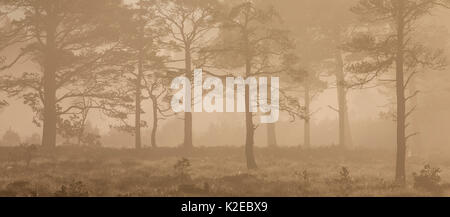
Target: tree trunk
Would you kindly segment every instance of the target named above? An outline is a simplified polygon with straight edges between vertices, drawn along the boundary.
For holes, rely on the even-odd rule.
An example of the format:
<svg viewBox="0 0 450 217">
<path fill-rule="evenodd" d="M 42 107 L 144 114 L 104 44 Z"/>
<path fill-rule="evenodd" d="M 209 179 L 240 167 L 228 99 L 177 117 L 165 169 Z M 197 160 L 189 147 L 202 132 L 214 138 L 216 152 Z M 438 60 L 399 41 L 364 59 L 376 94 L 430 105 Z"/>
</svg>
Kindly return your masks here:
<svg viewBox="0 0 450 217">
<path fill-rule="evenodd" d="M 184 129 L 184 144 L 183 142 L 184 147 L 191 148 L 193 147 L 192 136 L 192 124 L 193 126 L 192 119 L 192 113 L 190 112 L 185 112 Z M 190 46 L 186 44 L 185 51 L 185 64 L 186 76 L 192 83 L 193 77 L 193 76 L 191 64 L 192 59 L 191 56 Z"/>
<path fill-rule="evenodd" d="M 253 115 L 250 109 L 250 85 L 246 85 L 245 88 L 245 107 L 246 129 L 246 139 L 245 150 L 247 162 L 247 168 L 250 169 L 257 169 L 257 166 L 254 155 L 254 132 L 255 130 L 253 122 Z M 246 45 L 246 69 L 245 73 L 247 78 L 252 75 L 251 74 L 251 59 L 250 55 L 248 51 L 249 50 L 248 43 Z M 246 36 L 245 39 L 249 39 Z"/>
<path fill-rule="evenodd" d="M 404 4 L 403 0 L 399 0 L 398 3 L 397 28 L 397 45 L 396 68 L 396 86 L 397 108 L 397 149 L 396 170 L 396 174 L 395 178 L 397 182 L 401 184 L 405 184 L 406 179 L 405 172 L 406 149 L 405 126 L 405 105 L 404 72 L 404 53 L 403 49 L 404 37 L 404 29 L 403 10 Z"/>
<path fill-rule="evenodd" d="M 143 52 L 142 48 L 139 52 L 138 69 L 138 71 L 136 79 L 135 107 L 135 148 L 139 150 L 142 146 L 141 141 L 141 110 L 142 92 L 141 87 L 142 89 L 142 83 L 143 63 Z"/>
<path fill-rule="evenodd" d="M 349 121 L 348 117 L 347 98 L 347 90 L 344 72 L 343 70 L 344 66 L 342 56 L 339 50 L 337 50 L 335 59 L 337 63 L 336 74 L 337 92 L 338 102 L 339 124 L 339 146 L 343 148 L 350 147 L 352 146 L 352 137 L 350 131 Z"/>
<path fill-rule="evenodd" d="M 249 85 L 246 85 L 245 92 L 245 107 L 246 127 L 246 139 L 245 150 L 247 162 L 247 168 L 250 169 L 256 169 L 257 167 L 255 160 L 254 153 L 253 144 L 254 146 L 254 132 L 253 115 L 251 111 L 250 113 L 250 89 Z"/>
<path fill-rule="evenodd" d="M 80 146 L 82 145 L 82 141 L 84 133 L 86 126 L 87 112 L 83 111 L 83 115 L 80 128 L 77 138 L 77 145 Z"/>
<path fill-rule="evenodd" d="M 277 147 L 276 131 L 276 127 L 275 123 L 271 123 L 267 124 L 267 143 L 268 147 Z M 271 100 L 272 96 L 271 95 L 271 84 L 269 81 L 268 89 L 269 93 L 267 95 L 268 103 L 272 103 Z"/>
<path fill-rule="evenodd" d="M 151 145 L 154 149 L 155 148 L 157 147 L 156 138 L 156 134 L 158 126 L 158 103 L 156 97 L 154 97 L 152 98 L 153 108 L 153 123 L 151 137 Z"/>
<path fill-rule="evenodd" d="M 253 122 L 253 115 L 250 109 L 250 86 L 248 83 L 245 87 L 245 108 L 246 130 L 246 136 L 245 151 L 247 163 L 247 169 L 257 169 L 257 166 L 254 155 L 254 132 L 255 130 Z M 248 78 L 251 74 L 251 54 L 249 45 L 248 36 L 247 32 L 244 32 L 244 39 L 245 43 L 244 47 L 245 51 L 245 77 Z"/>
<path fill-rule="evenodd" d="M 305 115 L 306 113 L 304 120 L 304 147 L 306 148 L 310 148 L 310 106 L 310 88 L 309 84 L 305 84 L 305 93 L 304 97 L 305 109 Z"/>
<path fill-rule="evenodd" d="M 408 157 L 411 156 L 416 155 L 423 151 L 423 147 L 421 147 L 422 140 L 420 132 L 420 121 L 417 114 L 417 110 L 409 116 L 411 125 L 410 124 L 412 133 L 418 133 L 418 134 L 411 138 L 410 142 L 412 143 L 410 144 L 409 144 L 407 149 Z M 408 92 L 410 96 L 414 95 L 418 91 L 416 82 L 417 82 L 415 78 L 412 78 L 408 86 Z M 417 107 L 418 109 L 418 100 L 419 95 L 414 96 L 410 100 L 410 106 L 413 107 Z"/>
<path fill-rule="evenodd" d="M 56 80 L 57 62 L 58 62 L 57 58 L 55 37 L 56 33 L 56 24 L 52 19 L 52 15 L 48 15 L 49 22 L 47 28 L 45 53 L 43 82 L 44 96 L 43 121 L 43 130 L 42 145 L 46 147 L 50 147 L 52 148 L 56 147 L 57 119 L 56 100 Z"/>
</svg>

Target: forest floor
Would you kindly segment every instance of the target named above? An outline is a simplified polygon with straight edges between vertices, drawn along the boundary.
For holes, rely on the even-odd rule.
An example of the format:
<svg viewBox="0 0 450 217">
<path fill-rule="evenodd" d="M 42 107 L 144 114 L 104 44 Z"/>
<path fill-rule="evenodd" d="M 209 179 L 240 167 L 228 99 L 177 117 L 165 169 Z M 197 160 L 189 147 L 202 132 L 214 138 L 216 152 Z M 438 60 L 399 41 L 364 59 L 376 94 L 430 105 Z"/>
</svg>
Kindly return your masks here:
<svg viewBox="0 0 450 217">
<path fill-rule="evenodd" d="M 49 151 L 41 148 L 19 147 L 11 148 L 1 147 L 0 152 L 0 196 L 289 196 L 450 196 L 450 160 L 435 158 L 430 162 L 420 158 L 408 158 L 407 167 L 407 185 L 402 187 L 394 183 L 394 153 L 378 150 L 343 150 L 333 147 L 304 150 L 297 148 L 255 148 L 255 154 L 259 169 L 252 171 L 246 169 L 243 148 L 233 147 L 199 148 L 188 150 L 180 148 L 162 148 L 138 150 L 99 148 L 60 147 Z M 429 162 L 433 166 L 424 168 Z"/>
</svg>

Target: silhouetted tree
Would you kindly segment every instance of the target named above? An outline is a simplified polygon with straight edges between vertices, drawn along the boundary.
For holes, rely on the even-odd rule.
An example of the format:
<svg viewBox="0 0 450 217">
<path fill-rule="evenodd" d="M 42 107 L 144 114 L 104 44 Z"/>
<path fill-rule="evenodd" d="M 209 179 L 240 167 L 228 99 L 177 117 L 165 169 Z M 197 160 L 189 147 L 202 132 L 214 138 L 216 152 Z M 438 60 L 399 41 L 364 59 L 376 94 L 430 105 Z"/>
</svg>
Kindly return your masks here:
<svg viewBox="0 0 450 217">
<path fill-rule="evenodd" d="M 362 80 L 366 81 L 377 78 L 381 73 L 393 70 L 395 74 L 396 100 L 396 111 L 395 118 L 397 122 L 397 142 L 396 173 L 395 178 L 398 183 L 404 184 L 406 176 L 405 171 L 406 152 L 408 139 L 416 134 L 415 131 L 407 135 L 406 131 L 408 126 L 407 119 L 412 113 L 415 108 L 407 110 L 406 103 L 415 97 L 418 92 L 406 96 L 406 90 L 415 75 L 421 70 L 428 68 L 435 69 L 439 69 L 443 67 L 445 62 L 442 56 L 442 51 L 429 49 L 414 38 L 418 29 L 417 24 L 421 18 L 430 14 L 437 7 L 450 7 L 450 1 L 446 0 L 361 0 L 352 10 L 361 17 L 364 21 L 368 21 L 374 24 L 379 24 L 377 29 L 377 34 L 372 34 L 366 31 L 360 31 L 347 46 L 350 51 L 359 52 L 363 52 L 368 55 L 364 60 L 353 64 L 349 67 L 352 72 L 362 75 Z"/>
<path fill-rule="evenodd" d="M 138 149 L 142 147 L 141 128 L 147 126 L 147 122 L 142 120 L 141 115 L 145 113 L 142 107 L 143 100 L 154 99 L 153 95 L 148 91 L 148 85 L 151 85 L 157 73 L 162 74 L 165 67 L 165 58 L 159 54 L 162 47 L 160 42 L 162 37 L 166 35 L 167 31 L 162 20 L 156 14 L 157 6 L 156 1 L 150 0 L 140 0 L 128 7 L 127 13 L 128 19 L 121 25 L 121 42 L 114 52 L 114 57 L 112 60 L 111 71 L 118 75 L 119 85 L 122 90 L 120 94 L 125 94 L 123 102 L 109 102 L 114 105 L 108 114 L 112 117 L 122 120 L 119 128 L 133 134 L 135 138 L 135 148 Z M 134 125 L 128 123 L 129 115 L 134 115 Z"/>
<path fill-rule="evenodd" d="M 353 14 L 349 10 L 356 0 L 346 0 L 336 1 L 330 0 L 326 1 L 305 0 L 293 2 L 277 2 L 277 6 L 282 12 L 283 17 L 289 25 L 297 42 L 297 53 L 303 66 L 307 68 L 311 65 L 316 65 L 315 68 L 323 75 L 330 75 L 335 77 L 335 82 L 331 82 L 327 87 L 336 88 L 338 103 L 336 108 L 329 106 L 338 113 L 339 123 L 339 146 L 342 147 L 352 146 L 352 138 L 350 129 L 347 100 L 347 94 L 351 87 L 351 82 L 349 79 L 349 73 L 344 72 L 345 62 L 342 57 L 345 56 L 339 47 L 345 40 L 354 22 Z"/>
<path fill-rule="evenodd" d="M 280 21 L 277 13 L 273 7 L 263 6 L 249 2 L 245 2 L 239 1 L 235 2 L 231 1 L 233 3 L 230 9 L 224 17 L 216 47 L 214 48 L 223 67 L 228 68 L 244 68 L 244 72 L 239 75 L 245 79 L 252 76 L 275 75 L 283 72 L 285 68 L 281 67 L 276 62 L 280 62 L 286 50 L 291 49 L 291 42 L 288 38 L 286 30 L 282 29 L 277 25 Z M 257 126 L 254 124 L 253 117 L 250 106 L 250 86 L 246 84 L 245 91 L 245 109 L 246 131 L 245 150 L 248 170 L 257 168 L 253 150 L 254 140 L 254 132 Z"/>
<path fill-rule="evenodd" d="M 303 95 L 305 109 L 304 114 L 304 145 L 307 149 L 311 147 L 311 119 L 315 111 L 311 111 L 311 103 L 318 94 L 324 90 L 328 86 L 325 82 L 320 80 L 317 72 L 313 69 L 307 72 L 304 81 L 302 84 L 304 92 L 304 97 Z"/>
<path fill-rule="evenodd" d="M 121 17 L 121 12 L 117 9 L 122 2 L 118 0 L 100 0 L 96 1 L 82 0 L 23 0 L 19 1 L 9 0 L 1 0 L 2 10 L 12 19 L 8 28 L 2 28 L 2 36 L 0 40 L 0 49 L 4 50 L 16 46 L 20 48 L 17 55 L 9 60 L 1 67 L 0 71 L 10 69 L 25 59 L 32 60 L 38 67 L 35 72 L 26 72 L 21 74 L 7 75 L 2 76 L 0 87 L 11 96 L 18 96 L 23 98 L 25 103 L 29 105 L 36 114 L 35 123 L 43 122 L 43 128 L 42 145 L 52 147 L 56 146 L 56 138 L 57 124 L 62 115 L 71 113 L 78 108 L 70 104 L 74 98 L 93 94 L 84 82 L 97 83 L 96 71 L 104 65 L 103 59 L 114 46 L 111 42 L 117 34 L 113 31 L 114 19 Z"/>
<path fill-rule="evenodd" d="M 198 57 L 199 51 L 207 45 L 207 40 L 211 38 L 212 30 L 217 27 L 216 24 L 216 15 L 220 12 L 218 1 L 214 0 L 159 0 L 160 4 L 158 8 L 158 15 L 165 20 L 165 24 L 169 32 L 169 38 L 168 45 L 175 51 L 180 51 L 184 53 L 184 58 L 171 60 L 173 63 L 180 62 L 184 62 L 184 69 L 174 68 L 177 70 L 182 71 L 189 80 L 193 81 L 193 69 L 192 64 Z M 184 119 L 185 126 L 184 137 L 184 141 L 183 145 L 186 147 L 192 147 L 192 112 L 184 112 Z"/>
<path fill-rule="evenodd" d="M 158 128 L 158 124 L 160 120 L 163 120 L 168 117 L 175 115 L 172 111 L 170 107 L 170 92 L 168 88 L 170 80 L 170 76 L 160 75 L 156 72 L 153 76 L 152 81 L 146 85 L 149 96 L 152 102 L 153 123 L 151 133 L 151 146 L 155 148 L 157 147 L 156 137 Z"/>
</svg>

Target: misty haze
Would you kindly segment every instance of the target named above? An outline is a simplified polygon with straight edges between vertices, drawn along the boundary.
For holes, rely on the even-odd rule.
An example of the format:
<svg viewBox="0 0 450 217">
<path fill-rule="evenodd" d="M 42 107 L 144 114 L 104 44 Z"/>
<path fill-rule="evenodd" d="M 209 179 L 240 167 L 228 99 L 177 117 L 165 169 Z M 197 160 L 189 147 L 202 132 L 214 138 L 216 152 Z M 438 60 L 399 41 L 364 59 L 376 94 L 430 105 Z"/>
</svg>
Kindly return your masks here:
<svg viewBox="0 0 450 217">
<path fill-rule="evenodd" d="M 450 196 L 450 0 L 94 0 L 0 0 L 0 196 L 201 196 L 286 196 L 290 197 L 335 196 Z M 181 78 L 183 83 L 173 83 Z M 241 86 L 236 78 L 242 78 Z"/>
</svg>

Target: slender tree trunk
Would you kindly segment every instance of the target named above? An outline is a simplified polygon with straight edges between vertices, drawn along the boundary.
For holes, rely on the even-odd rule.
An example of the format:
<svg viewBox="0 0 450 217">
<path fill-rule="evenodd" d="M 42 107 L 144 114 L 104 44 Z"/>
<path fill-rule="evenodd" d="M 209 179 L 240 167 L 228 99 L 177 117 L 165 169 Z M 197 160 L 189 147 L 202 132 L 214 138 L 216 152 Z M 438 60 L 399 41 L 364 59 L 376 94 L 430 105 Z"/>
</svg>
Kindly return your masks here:
<svg viewBox="0 0 450 217">
<path fill-rule="evenodd" d="M 83 133 L 79 133 L 77 137 L 77 146 L 79 146 L 79 148 L 82 144 L 82 137 Z M 84 130 L 79 130 L 82 131 Z"/>
<path fill-rule="evenodd" d="M 78 139 L 77 144 L 79 146 L 81 146 L 83 141 L 83 137 L 85 129 L 84 123 L 83 126 L 82 126 L 78 135 L 77 141 Z"/>
<path fill-rule="evenodd" d="M 87 113 L 88 112 L 83 111 L 82 120 L 80 128 L 80 133 L 79 131 L 77 138 L 78 136 L 77 141 L 78 139 L 77 144 L 79 146 L 83 145 L 82 144 L 82 141 L 84 133 L 86 127 Z"/>
<path fill-rule="evenodd" d="M 56 99 L 56 89 L 57 91 L 56 82 L 57 61 L 57 54 L 55 38 L 56 32 L 56 24 L 52 19 L 53 15 L 48 15 L 48 24 L 46 32 L 46 45 L 44 59 L 44 73 L 43 77 L 44 93 L 43 125 L 43 130 L 42 145 L 50 148 L 56 147 L 57 120 Z"/>
<path fill-rule="evenodd" d="M 337 92 L 338 102 L 339 124 L 339 146 L 343 148 L 352 146 L 352 137 L 350 131 L 349 121 L 348 117 L 347 98 L 347 91 L 344 72 L 343 70 L 344 66 L 342 56 L 339 50 L 338 50 L 335 57 L 337 64 L 336 74 Z"/>
<path fill-rule="evenodd" d="M 274 123 L 271 123 L 267 124 L 267 142 L 268 147 L 277 147 L 276 130 L 276 124 Z M 268 98 L 267 102 L 271 103 L 271 97 L 272 99 L 271 92 L 271 84 L 269 80 L 268 91 L 270 92 L 267 94 Z"/>
<path fill-rule="evenodd" d="M 411 129 L 412 133 L 418 133 L 418 134 L 411 138 L 411 140 L 412 144 L 408 145 L 407 151 L 409 156 L 415 155 L 419 153 L 423 150 L 421 146 L 422 140 L 420 132 L 420 121 L 418 118 L 417 111 L 416 111 L 409 116 L 411 120 Z M 414 95 L 418 90 L 416 85 L 416 79 L 414 78 L 413 77 L 409 83 L 408 88 L 409 95 Z M 418 105 L 418 95 L 415 96 L 410 99 L 410 105 L 413 107 L 417 107 Z"/>
<path fill-rule="evenodd" d="M 245 92 L 245 107 L 246 127 L 246 139 L 245 150 L 247 162 L 247 168 L 250 169 L 256 169 L 257 167 L 254 155 L 254 132 L 253 115 L 251 111 L 250 113 L 250 89 L 249 85 L 246 85 Z"/>
<path fill-rule="evenodd" d="M 141 141 L 141 109 L 142 93 L 142 89 L 141 91 L 142 86 L 143 62 L 143 50 L 140 50 L 139 53 L 138 67 L 138 71 L 136 79 L 135 107 L 135 148 L 139 150 L 142 146 Z"/>
<path fill-rule="evenodd" d="M 253 120 L 253 115 L 250 109 L 250 86 L 248 83 L 245 87 L 245 109 L 246 131 L 246 136 L 245 151 L 247 163 L 247 169 L 257 169 L 257 166 L 254 155 L 254 132 L 255 130 Z M 248 39 L 248 35 L 246 31 L 244 31 L 244 38 L 243 38 L 245 42 L 244 46 L 245 52 L 245 77 L 248 78 L 251 74 L 251 53 Z"/>
<path fill-rule="evenodd" d="M 397 3 L 398 10 L 397 21 L 397 45 L 396 68 L 396 86 L 397 108 L 397 149 L 396 170 L 396 174 L 395 178 L 398 183 L 404 184 L 406 180 L 405 171 L 406 149 L 405 126 L 405 99 L 404 76 L 404 53 L 403 49 L 404 37 L 404 22 L 403 18 L 404 8 L 404 0 L 399 0 Z"/>
<path fill-rule="evenodd" d="M 157 147 L 156 138 L 156 134 L 158 126 L 158 103 L 156 97 L 154 97 L 152 98 L 153 108 L 153 123 L 151 137 L 151 145 L 154 149 L 155 148 Z"/>
<path fill-rule="evenodd" d="M 247 168 L 250 169 L 255 169 L 258 167 L 257 166 L 254 155 L 254 132 L 255 130 L 253 120 L 253 115 L 250 109 L 250 85 L 246 85 L 245 90 L 245 107 L 246 129 L 246 139 L 245 150 L 247 162 Z M 250 55 L 248 51 L 249 50 L 248 43 L 246 46 L 246 78 L 250 76 L 251 74 L 251 60 Z"/>
<path fill-rule="evenodd" d="M 310 148 L 311 144 L 310 143 L 310 98 L 310 88 L 309 84 L 305 84 L 305 92 L 304 99 L 305 107 L 305 111 L 304 128 L 304 144 L 305 148 Z"/>
<path fill-rule="evenodd" d="M 184 129 L 184 144 L 183 142 L 184 147 L 191 148 L 193 147 L 192 129 L 193 125 L 192 118 L 192 113 L 190 112 L 185 112 Z M 193 74 L 191 64 L 192 60 L 190 50 L 190 46 L 186 44 L 185 51 L 185 64 L 186 76 L 192 83 L 193 78 Z"/>
</svg>

